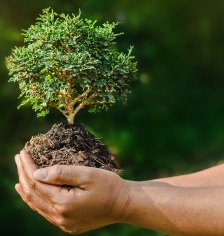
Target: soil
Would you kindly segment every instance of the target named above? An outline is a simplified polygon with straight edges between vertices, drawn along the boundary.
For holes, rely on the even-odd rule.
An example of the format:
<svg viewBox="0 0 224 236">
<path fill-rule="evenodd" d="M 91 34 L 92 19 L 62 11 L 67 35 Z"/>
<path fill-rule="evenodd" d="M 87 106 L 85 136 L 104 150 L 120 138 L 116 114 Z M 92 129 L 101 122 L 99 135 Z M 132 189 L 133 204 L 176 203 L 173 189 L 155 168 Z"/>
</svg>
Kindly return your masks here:
<svg viewBox="0 0 224 236">
<path fill-rule="evenodd" d="M 35 164 L 40 168 L 46 167 L 59 164 L 62 165 L 71 165 L 86 166 L 100 168 L 115 172 L 116 173 L 120 173 L 120 169 L 119 164 L 115 161 L 115 157 L 110 153 L 106 145 L 104 144 L 92 134 L 88 131 L 81 125 L 77 124 L 75 125 L 71 125 L 66 123 L 54 124 L 51 129 L 45 134 L 38 135 L 33 137 L 30 141 L 26 143 L 25 150 L 29 152 L 33 159 Z"/>
</svg>

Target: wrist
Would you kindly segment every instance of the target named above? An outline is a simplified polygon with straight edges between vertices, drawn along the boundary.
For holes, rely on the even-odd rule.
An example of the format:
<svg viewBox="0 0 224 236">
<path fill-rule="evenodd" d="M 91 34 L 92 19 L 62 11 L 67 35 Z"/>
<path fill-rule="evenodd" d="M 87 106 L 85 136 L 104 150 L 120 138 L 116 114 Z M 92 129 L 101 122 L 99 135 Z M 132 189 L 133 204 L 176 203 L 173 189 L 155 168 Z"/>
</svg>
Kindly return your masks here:
<svg viewBox="0 0 224 236">
<path fill-rule="evenodd" d="M 113 197 L 114 198 L 112 202 L 113 202 L 112 209 L 112 216 L 114 223 L 127 223 L 129 222 L 129 218 L 131 207 L 131 205 L 130 207 L 132 201 L 134 189 L 135 187 L 135 182 L 122 179 L 121 177 L 120 180 L 115 186 L 116 186 L 116 191 L 112 191 L 114 192 Z"/>
<path fill-rule="evenodd" d="M 126 180 L 126 184 L 129 186 L 129 190 L 127 195 L 122 197 L 125 199 L 125 205 L 124 205 L 121 217 L 121 223 L 124 223 L 134 225 L 138 225 L 139 214 L 141 211 L 138 204 L 139 202 L 139 200 L 137 199 L 141 198 L 141 194 L 142 182 L 130 181 Z"/>
<path fill-rule="evenodd" d="M 153 199 L 157 199 L 158 196 L 159 198 L 159 189 L 169 187 L 173 185 L 171 185 L 166 183 L 153 181 L 152 180 L 150 181 L 141 181 L 137 182 L 133 181 L 126 181 L 126 183 L 129 187 L 128 186 L 129 190 L 127 195 L 122 197 L 125 201 L 122 203 L 125 204 L 122 211 L 121 212 L 120 223 L 125 223 L 138 226 L 149 227 L 151 221 L 153 216 L 153 213 L 155 209 L 155 203 Z"/>
</svg>

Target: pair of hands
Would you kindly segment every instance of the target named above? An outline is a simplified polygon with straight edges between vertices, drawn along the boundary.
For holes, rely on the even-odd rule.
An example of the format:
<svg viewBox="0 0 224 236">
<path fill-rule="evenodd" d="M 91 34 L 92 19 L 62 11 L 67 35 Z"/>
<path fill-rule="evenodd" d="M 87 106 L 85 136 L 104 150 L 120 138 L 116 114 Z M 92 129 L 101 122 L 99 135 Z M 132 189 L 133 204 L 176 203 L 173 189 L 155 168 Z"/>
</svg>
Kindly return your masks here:
<svg viewBox="0 0 224 236">
<path fill-rule="evenodd" d="M 30 156 L 27 152 L 23 150 L 15 157 L 19 178 L 19 182 L 15 187 L 21 197 L 28 206 L 64 231 L 70 233 L 77 234 L 81 233 L 111 224 L 121 222 L 125 222 L 128 214 L 129 196 L 131 191 L 132 185 L 129 181 L 124 180 L 117 175 L 109 171 L 89 167 L 75 166 L 65 166 L 61 165 L 49 167 L 41 169 L 37 169 Z M 71 186 L 71 188 L 64 188 L 65 184 Z"/>
</svg>

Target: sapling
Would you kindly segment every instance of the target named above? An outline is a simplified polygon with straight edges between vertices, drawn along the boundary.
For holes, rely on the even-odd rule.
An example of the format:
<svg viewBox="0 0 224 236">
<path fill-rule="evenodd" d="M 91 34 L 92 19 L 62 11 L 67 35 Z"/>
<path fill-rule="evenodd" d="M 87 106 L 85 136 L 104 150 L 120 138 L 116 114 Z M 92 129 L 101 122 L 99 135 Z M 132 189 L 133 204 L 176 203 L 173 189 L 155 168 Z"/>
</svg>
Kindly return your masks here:
<svg viewBox="0 0 224 236">
<path fill-rule="evenodd" d="M 21 91 L 19 97 L 22 101 L 19 107 L 26 105 L 31 105 L 38 117 L 44 117 L 49 113 L 51 108 L 54 108 L 61 112 L 67 119 L 67 123 L 62 123 L 58 125 L 54 125 L 48 133 L 34 137 L 27 143 L 25 147 L 31 154 L 36 164 L 40 167 L 56 164 L 72 164 L 92 166 L 103 168 L 115 171 L 118 167 L 113 157 L 102 143 L 80 125 L 75 122 L 76 115 L 81 109 L 86 108 L 91 112 L 97 112 L 103 109 L 107 109 L 118 101 L 126 102 L 132 81 L 136 79 L 137 70 L 136 68 L 137 64 L 132 53 L 132 46 L 126 54 L 119 51 L 116 44 L 116 38 L 122 33 L 115 33 L 116 23 L 111 23 L 107 22 L 101 25 L 94 21 L 82 18 L 80 13 L 77 15 L 58 14 L 49 8 L 44 10 L 37 20 L 35 24 L 28 29 L 24 31 L 24 46 L 14 48 L 11 55 L 7 59 L 7 66 L 9 70 L 10 81 L 18 83 Z"/>
</svg>

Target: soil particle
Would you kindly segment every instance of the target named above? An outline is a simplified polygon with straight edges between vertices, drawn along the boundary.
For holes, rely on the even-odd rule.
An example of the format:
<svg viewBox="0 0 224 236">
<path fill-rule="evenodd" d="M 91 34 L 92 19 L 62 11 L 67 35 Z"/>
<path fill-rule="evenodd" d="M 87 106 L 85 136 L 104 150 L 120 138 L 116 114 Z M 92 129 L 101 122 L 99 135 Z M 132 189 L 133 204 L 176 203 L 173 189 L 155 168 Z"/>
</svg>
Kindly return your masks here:
<svg viewBox="0 0 224 236">
<path fill-rule="evenodd" d="M 116 173 L 120 173 L 120 169 L 118 164 L 115 160 L 115 158 L 108 150 L 107 146 L 98 139 L 81 125 L 78 124 L 74 125 L 70 125 L 66 123 L 59 123 L 61 124 L 56 124 L 45 134 L 38 135 L 33 137 L 30 141 L 26 143 L 25 150 L 29 152 L 33 159 L 35 164 L 40 168 L 46 167 L 54 165 L 73 165 L 86 166 L 100 168 L 112 171 Z"/>
</svg>

